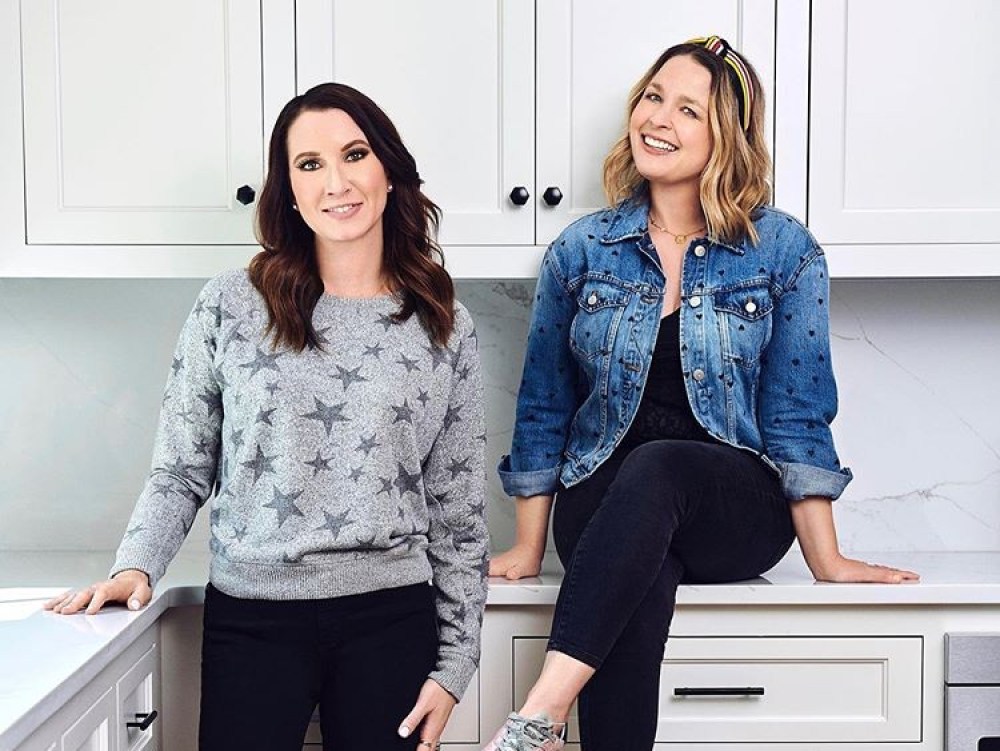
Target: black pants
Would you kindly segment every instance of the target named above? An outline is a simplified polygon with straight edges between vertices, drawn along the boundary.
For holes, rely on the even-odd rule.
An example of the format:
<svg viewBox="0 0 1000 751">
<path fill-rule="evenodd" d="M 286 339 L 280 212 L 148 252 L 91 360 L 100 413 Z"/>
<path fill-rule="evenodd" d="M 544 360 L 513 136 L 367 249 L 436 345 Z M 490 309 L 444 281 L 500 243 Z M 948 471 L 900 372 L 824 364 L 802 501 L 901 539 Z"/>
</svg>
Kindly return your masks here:
<svg viewBox="0 0 1000 751">
<path fill-rule="evenodd" d="M 435 665 L 438 642 L 433 586 L 420 584 L 369 593 L 321 600 L 268 601 L 231 598 L 209 584 L 206 593 L 202 663 L 202 690 L 199 744 L 202 751 L 301 751 L 307 726 L 315 707 L 319 704 L 324 748 L 339 751 L 415 749 L 420 736 L 416 731 L 409 739 L 398 738 L 397 729 L 416 701 L 420 688 Z"/>
<path fill-rule="evenodd" d="M 557 602 L 549 648 L 577 658 L 598 670 L 579 697 L 581 738 L 584 751 L 650 751 L 656 731 L 660 671 L 678 584 L 723 582 L 753 578 L 775 565 L 787 551 L 795 537 L 789 509 L 776 476 L 751 454 L 725 445 L 665 440 L 646 443 L 630 451 L 619 450 L 586 481 L 557 493 L 554 516 L 554 543 L 567 572 Z"/>
</svg>

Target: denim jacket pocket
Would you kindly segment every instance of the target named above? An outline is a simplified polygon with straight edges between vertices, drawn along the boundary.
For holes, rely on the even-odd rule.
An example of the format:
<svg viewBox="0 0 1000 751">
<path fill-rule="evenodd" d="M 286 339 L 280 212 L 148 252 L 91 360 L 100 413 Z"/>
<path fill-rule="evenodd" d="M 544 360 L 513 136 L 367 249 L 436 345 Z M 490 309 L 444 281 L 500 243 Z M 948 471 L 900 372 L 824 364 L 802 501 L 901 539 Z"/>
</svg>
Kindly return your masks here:
<svg viewBox="0 0 1000 751">
<path fill-rule="evenodd" d="M 755 367 L 771 336 L 774 303 L 768 283 L 753 283 L 714 291 L 713 304 L 718 317 L 723 358 L 735 364 L 748 368 Z"/>
<path fill-rule="evenodd" d="M 576 291 L 576 300 L 578 308 L 570 327 L 570 346 L 581 360 L 591 360 L 610 351 L 615 333 L 620 323 L 622 315 L 632 295 L 630 290 L 612 281 L 593 279 L 585 279 Z"/>
</svg>

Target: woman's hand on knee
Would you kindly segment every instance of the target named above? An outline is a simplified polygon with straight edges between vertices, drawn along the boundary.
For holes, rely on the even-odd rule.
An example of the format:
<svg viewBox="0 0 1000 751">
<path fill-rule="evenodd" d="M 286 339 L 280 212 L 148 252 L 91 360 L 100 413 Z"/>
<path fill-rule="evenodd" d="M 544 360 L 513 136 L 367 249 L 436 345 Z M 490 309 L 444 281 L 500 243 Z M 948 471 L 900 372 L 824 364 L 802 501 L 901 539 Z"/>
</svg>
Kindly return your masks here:
<svg viewBox="0 0 1000 751">
<path fill-rule="evenodd" d="M 456 699 L 435 681 L 428 678 L 422 687 L 415 705 L 399 727 L 398 734 L 402 737 L 409 737 L 415 732 L 419 733 L 420 742 L 419 751 L 431 751 L 438 748 L 442 734 L 453 709 L 457 703 Z"/>
<path fill-rule="evenodd" d="M 137 610 L 149 603 L 152 597 L 152 590 L 149 585 L 149 577 L 145 572 L 129 569 L 118 573 L 112 578 L 79 590 L 70 590 L 44 603 L 44 609 L 63 615 L 73 614 L 85 609 L 87 614 L 95 614 L 107 603 L 118 602 L 126 604 L 130 610 Z"/>
<path fill-rule="evenodd" d="M 515 545 L 508 550 L 493 557 L 490 562 L 489 576 L 504 577 L 510 580 L 515 580 L 525 577 L 537 576 L 540 572 L 544 551 L 528 545 L 519 543 Z"/>
</svg>

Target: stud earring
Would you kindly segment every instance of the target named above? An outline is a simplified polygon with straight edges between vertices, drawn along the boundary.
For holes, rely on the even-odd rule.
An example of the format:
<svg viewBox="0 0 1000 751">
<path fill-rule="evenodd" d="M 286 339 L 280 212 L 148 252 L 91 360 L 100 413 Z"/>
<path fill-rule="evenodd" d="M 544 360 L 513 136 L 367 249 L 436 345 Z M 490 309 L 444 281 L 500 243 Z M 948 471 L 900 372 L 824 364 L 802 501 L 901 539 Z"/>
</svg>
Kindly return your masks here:
<svg viewBox="0 0 1000 751">
<path fill-rule="evenodd" d="M 386 191 L 391 193 L 393 190 L 393 185 L 391 184 L 389 184 Z"/>
<path fill-rule="evenodd" d="M 298 211 L 299 209 L 296 203 L 292 203 L 292 206 L 293 210 Z"/>
</svg>

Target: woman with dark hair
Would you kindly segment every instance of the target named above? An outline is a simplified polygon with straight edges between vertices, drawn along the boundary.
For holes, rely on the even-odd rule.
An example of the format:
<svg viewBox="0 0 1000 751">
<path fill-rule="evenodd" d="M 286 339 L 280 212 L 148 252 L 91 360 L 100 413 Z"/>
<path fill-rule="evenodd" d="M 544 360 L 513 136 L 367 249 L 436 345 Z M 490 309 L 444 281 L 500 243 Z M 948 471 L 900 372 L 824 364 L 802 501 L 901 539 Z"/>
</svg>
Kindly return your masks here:
<svg viewBox="0 0 1000 751">
<path fill-rule="evenodd" d="M 579 698 L 580 735 L 584 751 L 650 751 L 656 732 L 660 671 L 678 585 L 753 579 L 780 561 L 797 535 L 807 564 L 818 581 L 900 583 L 917 575 L 844 557 L 839 550 L 830 506 L 852 478 L 837 458 L 830 429 L 837 403 L 828 332 L 828 278 L 823 251 L 798 220 L 770 207 L 769 169 L 760 81 L 748 61 L 717 36 L 672 46 L 657 59 L 630 93 L 625 131 L 605 161 L 605 189 L 611 207 L 576 221 L 549 247 L 540 270 L 510 455 L 501 461 L 500 474 L 506 491 L 517 498 L 518 536 L 514 548 L 494 558 L 490 572 L 513 579 L 538 574 L 554 494 L 554 542 L 566 571 L 554 616 L 545 664 L 526 701 L 486 747 L 488 751 L 555 751 L 563 747 L 569 707 Z"/>
<path fill-rule="evenodd" d="M 211 572 L 205 602 L 200 743 L 202 749 L 299 749 L 312 713 L 318 704 L 325 749 L 434 749 L 455 704 L 465 690 L 478 664 L 488 545 L 484 514 L 484 419 L 477 342 L 470 314 L 457 302 L 433 235 L 440 212 L 422 193 L 416 165 L 389 119 L 370 99 L 348 86 L 324 83 L 291 100 L 280 113 L 271 138 L 268 174 L 256 215 L 262 250 L 245 270 L 224 273 L 206 284 L 182 331 L 164 397 L 151 473 L 125 533 L 109 580 L 55 599 L 48 607 L 66 614 L 120 600 L 134 610 L 146 604 L 202 505 L 211 501 Z"/>
</svg>

